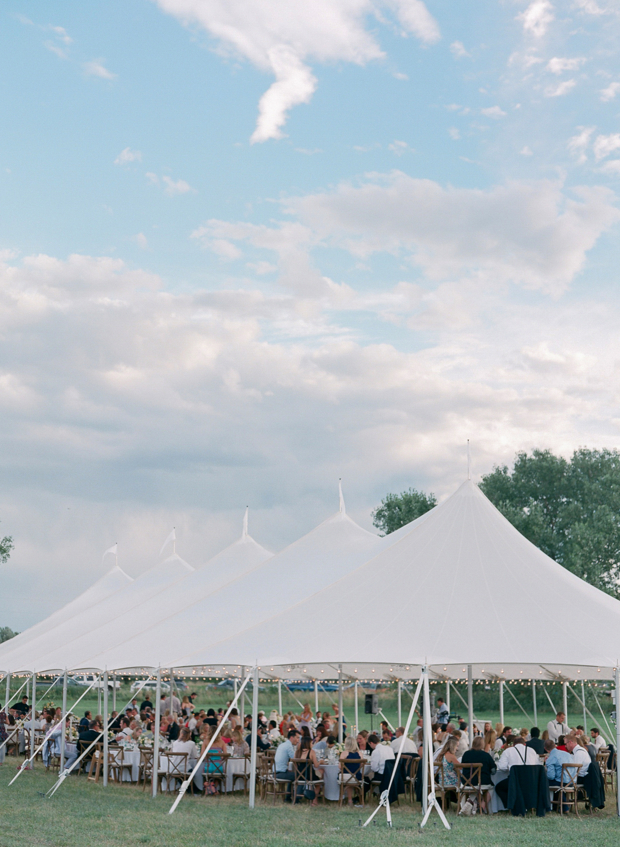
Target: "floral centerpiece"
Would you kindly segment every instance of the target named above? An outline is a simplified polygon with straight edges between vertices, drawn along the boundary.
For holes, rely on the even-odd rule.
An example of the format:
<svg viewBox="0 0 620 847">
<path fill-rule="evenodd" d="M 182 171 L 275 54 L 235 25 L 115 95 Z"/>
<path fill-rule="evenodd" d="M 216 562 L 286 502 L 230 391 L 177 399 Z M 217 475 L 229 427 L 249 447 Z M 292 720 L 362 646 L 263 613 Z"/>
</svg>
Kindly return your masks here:
<svg viewBox="0 0 620 847">
<path fill-rule="evenodd" d="M 286 740 L 285 736 L 279 735 L 275 738 L 271 738 L 271 747 L 276 748 Z"/>
</svg>

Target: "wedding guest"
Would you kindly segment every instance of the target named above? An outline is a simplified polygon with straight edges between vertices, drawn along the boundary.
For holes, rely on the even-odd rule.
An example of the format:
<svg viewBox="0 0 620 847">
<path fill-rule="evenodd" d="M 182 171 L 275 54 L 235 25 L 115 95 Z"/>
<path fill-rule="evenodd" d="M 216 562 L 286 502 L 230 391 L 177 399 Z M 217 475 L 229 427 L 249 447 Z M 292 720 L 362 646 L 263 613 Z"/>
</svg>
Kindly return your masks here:
<svg viewBox="0 0 620 847">
<path fill-rule="evenodd" d="M 547 728 L 549 739 L 555 741 L 557 746 L 560 735 L 561 736 L 567 736 L 570 731 L 569 727 L 566 723 L 566 717 L 565 712 L 561 711 L 556 714 L 555 720 L 548 721 Z"/>
<path fill-rule="evenodd" d="M 347 736 L 344 743 L 344 749 L 340 756 L 340 760 L 349 762 L 359 760 L 360 764 L 349 764 L 342 776 L 343 782 L 346 784 L 359 779 L 363 773 L 363 769 L 364 765 L 362 763 L 363 757 L 358 747 L 356 739 L 352 736 Z M 353 807 L 353 788 L 349 786 L 346 789 L 349 806 Z"/>
<path fill-rule="evenodd" d="M 437 706 L 436 720 L 443 730 L 445 727 L 449 721 L 449 710 L 443 698 L 439 697 L 437 700 Z"/>
<path fill-rule="evenodd" d="M 565 739 L 565 743 L 566 751 L 571 754 L 574 761 L 581 765 L 577 774 L 577 781 L 583 784 L 583 779 L 587 772 L 591 762 L 590 756 L 586 748 L 581 746 L 577 738 L 572 735 L 568 735 Z"/>
<path fill-rule="evenodd" d="M 497 737 L 495 730 L 491 730 L 485 734 L 484 739 L 484 751 L 491 755 L 495 752 L 495 748 Z"/>
<path fill-rule="evenodd" d="M 482 764 L 480 775 L 480 787 L 483 792 L 482 811 L 486 811 L 487 806 L 490 798 L 490 791 L 493 787 L 492 776 L 497 770 L 496 764 L 492 755 L 484 750 L 484 741 L 481 736 L 477 736 L 472 743 L 472 748 L 464 753 L 461 760 L 462 764 Z M 472 778 L 472 784 L 477 784 L 477 779 L 474 774 Z"/>
<path fill-rule="evenodd" d="M 533 749 L 527 747 L 522 737 L 519 736 L 514 738 L 514 745 L 504 750 L 497 764 L 497 770 L 502 773 L 506 772 L 506 777 L 495 785 L 495 790 L 506 807 L 508 800 L 508 792 L 509 774 L 510 768 L 516 765 L 539 765 L 539 758 Z"/>
<path fill-rule="evenodd" d="M 596 748 L 597 752 L 602 748 L 607 746 L 605 739 L 601 736 L 598 728 L 592 728 L 590 732 L 591 737 L 593 746 Z"/>
<path fill-rule="evenodd" d="M 310 736 L 302 736 L 297 751 L 297 759 L 307 759 L 309 763 L 305 766 L 301 766 L 306 768 L 304 776 L 307 781 L 312 782 L 316 779 L 322 779 L 324 771 L 320 764 L 317 752 L 312 748 Z M 311 805 L 315 806 L 318 805 L 318 799 L 321 789 L 320 784 L 314 782 L 312 787 L 315 792 L 315 796 Z"/>
<path fill-rule="evenodd" d="M 232 755 L 237 758 L 249 755 L 250 751 L 249 744 L 245 741 L 241 732 L 239 729 L 234 729 L 231 734 L 232 750 Z"/>
<path fill-rule="evenodd" d="M 530 739 L 527 743 L 527 746 L 533 749 L 540 756 L 544 754 L 544 743 L 540 737 L 540 729 L 537 727 L 532 727 L 530 731 Z"/>
<path fill-rule="evenodd" d="M 372 772 L 375 778 L 382 776 L 385 769 L 385 762 L 389 760 L 394 760 L 395 756 L 394 752 L 390 746 L 380 743 L 379 737 L 375 734 L 371 734 L 366 741 L 371 751 L 370 766 Z"/>
<path fill-rule="evenodd" d="M 391 747 L 396 755 L 402 747 L 402 754 L 417 754 L 417 748 L 413 741 L 405 736 L 405 727 L 398 727 L 395 731 L 395 736 L 391 743 Z"/>
<path fill-rule="evenodd" d="M 300 741 L 300 736 L 298 730 L 290 730 L 286 741 L 279 745 L 276 751 L 274 762 L 274 768 L 277 779 L 287 781 L 285 801 L 291 803 L 291 783 L 294 779 L 294 772 L 287 769 L 291 759 L 295 758 L 296 754 L 296 750 Z"/>
<path fill-rule="evenodd" d="M 174 753 L 188 754 L 188 762 L 198 760 L 198 749 L 196 744 L 191 738 L 191 734 L 189 730 L 183 727 L 180 732 L 179 738 L 171 743 L 171 752 Z"/>
<path fill-rule="evenodd" d="M 458 785 L 458 776 L 454 766 L 460 762 L 456 754 L 459 740 L 454 733 L 447 740 L 443 746 L 436 755 L 434 760 L 437 765 L 443 764 L 443 778 L 440 773 L 438 778 L 444 789 L 449 788 L 456 788 Z"/>
</svg>

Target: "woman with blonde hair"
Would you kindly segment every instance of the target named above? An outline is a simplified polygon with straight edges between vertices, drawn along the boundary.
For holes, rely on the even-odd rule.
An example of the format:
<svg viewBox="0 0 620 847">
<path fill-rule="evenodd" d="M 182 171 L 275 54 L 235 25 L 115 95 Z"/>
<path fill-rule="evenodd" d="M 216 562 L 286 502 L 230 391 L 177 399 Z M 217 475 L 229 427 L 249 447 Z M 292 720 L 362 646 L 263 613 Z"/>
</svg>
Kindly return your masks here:
<svg viewBox="0 0 620 847">
<path fill-rule="evenodd" d="M 238 729 L 234 729 L 231 734 L 232 748 L 232 755 L 235 757 L 240 758 L 250 753 L 250 748 L 248 744 L 244 739 L 240 730 Z"/>
<path fill-rule="evenodd" d="M 355 737 L 351 736 L 347 736 L 344 743 L 344 749 L 340 756 L 340 760 L 349 762 L 359 760 L 360 764 L 347 764 L 346 768 L 341 771 L 341 778 L 344 784 L 350 783 L 360 779 L 363 773 L 362 755 L 359 750 L 358 743 Z M 347 786 L 346 790 L 349 806 L 353 806 L 353 786 Z"/>
<path fill-rule="evenodd" d="M 302 712 L 299 717 L 299 726 L 302 730 L 305 726 L 306 728 L 311 729 L 313 717 L 312 712 L 308 703 L 305 703 Z"/>
<path fill-rule="evenodd" d="M 447 739 L 444 745 L 437 754 L 435 758 L 436 765 L 443 764 L 443 774 L 439 776 L 440 783 L 444 789 L 457 789 L 459 781 L 458 776 L 454 766 L 459 763 L 456 752 L 460 739 L 453 735 Z"/>
<path fill-rule="evenodd" d="M 493 730 L 489 730 L 491 731 L 486 732 L 484 738 L 484 751 L 492 755 L 495 751 L 495 746 L 497 738 L 497 733 Z"/>
</svg>

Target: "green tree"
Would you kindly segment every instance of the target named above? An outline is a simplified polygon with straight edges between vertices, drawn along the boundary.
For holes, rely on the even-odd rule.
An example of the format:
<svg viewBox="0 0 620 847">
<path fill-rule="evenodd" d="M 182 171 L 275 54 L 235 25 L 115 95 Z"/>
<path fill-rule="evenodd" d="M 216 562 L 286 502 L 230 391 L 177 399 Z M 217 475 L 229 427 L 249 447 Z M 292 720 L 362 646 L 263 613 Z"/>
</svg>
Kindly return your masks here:
<svg viewBox="0 0 620 847">
<path fill-rule="evenodd" d="M 583 448 L 574 452 L 570 460 L 555 456 L 550 450 L 535 450 L 529 455 L 523 452 L 517 454 L 512 470 L 505 467 L 495 467 L 491 473 L 483 477 L 480 486 L 483 492 L 519 531 L 559 563 L 583 579 L 620 599 L 620 453 L 609 450 L 591 450 Z"/>
<path fill-rule="evenodd" d="M 8 627 L 0 627 L 0 643 L 7 641 L 19 634 Z"/>
<path fill-rule="evenodd" d="M 433 493 L 427 494 L 411 488 L 399 494 L 388 494 L 382 501 L 380 506 L 372 512 L 373 524 L 383 535 L 387 535 L 399 528 L 409 523 L 434 507 L 437 501 Z"/>
<path fill-rule="evenodd" d="M 0 540 L 0 563 L 5 563 L 7 562 L 14 547 L 14 545 L 12 537 L 6 536 Z"/>
</svg>

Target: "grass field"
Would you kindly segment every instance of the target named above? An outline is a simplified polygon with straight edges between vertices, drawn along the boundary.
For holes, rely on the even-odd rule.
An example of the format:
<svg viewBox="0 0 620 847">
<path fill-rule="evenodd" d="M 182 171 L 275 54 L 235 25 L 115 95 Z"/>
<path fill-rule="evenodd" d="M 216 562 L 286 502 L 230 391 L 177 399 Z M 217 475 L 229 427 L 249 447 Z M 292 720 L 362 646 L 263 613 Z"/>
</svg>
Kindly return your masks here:
<svg viewBox="0 0 620 847">
<path fill-rule="evenodd" d="M 532 847 L 607 847 L 617 842 L 620 835 L 620 820 L 614 815 L 613 800 L 605 810 L 590 816 L 560 818 L 554 813 L 540 820 L 533 817 L 514 819 L 505 813 L 492 817 L 457 818 L 453 812 L 447 812 L 454 829 L 446 833 L 435 815 L 424 831 L 419 831 L 420 806 L 393 808 L 394 829 L 388 830 L 382 811 L 376 816 L 380 824 L 362 830 L 358 822 L 368 814 L 367 810 L 339 810 L 335 804 L 319 807 L 260 804 L 251 812 L 242 797 L 203 797 L 186 795 L 173 816 L 167 814 L 172 802 L 171 795 L 160 795 L 154 800 L 134 786 L 113 784 L 104 790 L 100 784 L 87 783 L 84 776 L 69 778 L 51 800 L 44 798 L 45 791 L 55 782 L 55 775 L 46 773 L 39 762 L 34 772 L 25 772 L 14 786 L 7 787 L 15 771 L 15 759 L 0 767 L 0 847 L 19 845 L 55 847 L 128 847 L 145 844 L 155 847 L 305 847 L 373 847 L 380 845 L 407 847 L 412 844 L 440 844 L 455 847 L 505 847 L 510 844 Z"/>
</svg>

